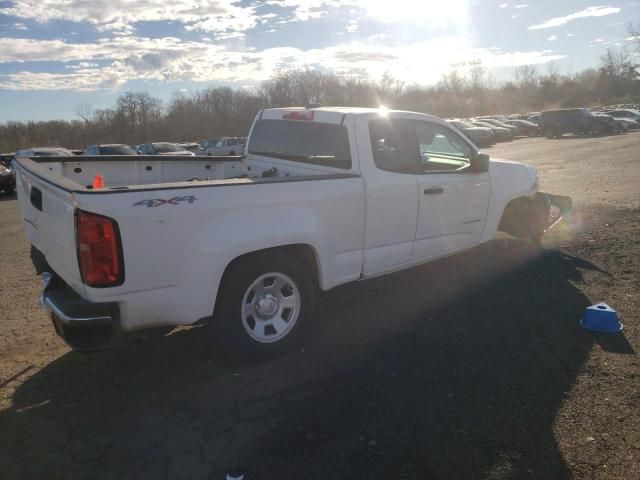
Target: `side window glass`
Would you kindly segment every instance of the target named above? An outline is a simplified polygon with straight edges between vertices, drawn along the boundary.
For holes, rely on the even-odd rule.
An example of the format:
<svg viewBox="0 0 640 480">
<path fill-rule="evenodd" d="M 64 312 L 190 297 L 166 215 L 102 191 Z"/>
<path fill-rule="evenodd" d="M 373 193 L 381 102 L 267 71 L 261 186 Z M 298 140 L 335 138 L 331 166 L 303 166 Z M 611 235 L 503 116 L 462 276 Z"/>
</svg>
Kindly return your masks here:
<svg viewBox="0 0 640 480">
<path fill-rule="evenodd" d="M 426 122 L 415 122 L 415 130 L 419 148 L 421 165 L 424 172 L 447 172 L 463 170 L 470 165 L 473 152 L 471 146 L 458 134 L 451 129 L 434 123 Z"/>
<path fill-rule="evenodd" d="M 414 174 L 419 173 L 417 154 L 415 146 L 415 135 L 411 128 L 411 124 L 405 120 L 391 119 L 370 120 L 369 127 L 371 146 L 375 165 L 382 170 L 398 173 L 409 173 Z"/>
</svg>

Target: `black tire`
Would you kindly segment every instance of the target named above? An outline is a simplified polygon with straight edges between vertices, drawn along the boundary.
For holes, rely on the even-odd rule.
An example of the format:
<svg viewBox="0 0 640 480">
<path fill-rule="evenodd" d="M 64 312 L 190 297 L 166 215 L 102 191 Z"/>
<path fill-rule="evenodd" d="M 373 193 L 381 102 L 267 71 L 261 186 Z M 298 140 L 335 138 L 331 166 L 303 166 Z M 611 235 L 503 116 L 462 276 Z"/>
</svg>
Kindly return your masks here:
<svg viewBox="0 0 640 480">
<path fill-rule="evenodd" d="M 595 135 L 602 135 L 604 132 L 604 127 L 602 124 L 598 123 L 596 123 L 592 128 L 592 134 Z"/>
<path fill-rule="evenodd" d="M 553 128 L 551 127 L 545 127 L 544 132 L 544 136 L 547 138 L 553 138 L 555 133 Z"/>
<path fill-rule="evenodd" d="M 13 195 L 15 191 L 15 186 L 11 185 L 6 187 L 5 186 L 4 192 L 8 195 Z"/>
<path fill-rule="evenodd" d="M 288 352 L 302 344 L 310 330 L 314 312 L 315 290 L 311 275 L 307 268 L 295 257 L 278 252 L 268 252 L 244 257 L 231 265 L 225 275 L 219 293 L 211 329 L 216 341 L 229 356 L 239 361 L 254 361 L 275 358 Z M 262 276 L 271 273 L 282 273 L 294 282 L 298 292 L 301 306 L 294 324 L 284 337 L 271 343 L 263 343 L 251 337 L 245 326 L 242 313 L 245 296 L 254 282 Z"/>
<path fill-rule="evenodd" d="M 229 154 L 230 156 L 234 156 L 236 155 L 235 151 L 231 151 Z"/>
</svg>

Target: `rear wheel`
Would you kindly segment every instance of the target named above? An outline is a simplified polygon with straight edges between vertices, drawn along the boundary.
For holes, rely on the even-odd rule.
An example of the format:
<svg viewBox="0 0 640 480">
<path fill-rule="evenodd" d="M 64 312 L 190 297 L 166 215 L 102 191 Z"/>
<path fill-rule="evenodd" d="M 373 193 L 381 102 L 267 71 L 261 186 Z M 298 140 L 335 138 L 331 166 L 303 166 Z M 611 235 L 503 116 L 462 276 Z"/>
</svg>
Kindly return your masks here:
<svg viewBox="0 0 640 480">
<path fill-rule="evenodd" d="M 234 156 L 236 155 L 235 151 L 231 151 L 229 154 L 230 156 Z"/>
<path fill-rule="evenodd" d="M 592 133 L 595 135 L 600 135 L 604 133 L 604 127 L 602 124 L 598 123 L 596 123 L 592 128 Z"/>
<path fill-rule="evenodd" d="M 228 354 L 238 359 L 253 360 L 265 359 L 278 356 L 294 348 L 302 342 L 312 320 L 314 304 L 314 291 L 312 279 L 308 271 L 297 258 L 278 252 L 270 252 L 248 256 L 233 264 L 225 275 L 224 282 L 221 289 L 212 327 L 217 340 Z"/>
</svg>

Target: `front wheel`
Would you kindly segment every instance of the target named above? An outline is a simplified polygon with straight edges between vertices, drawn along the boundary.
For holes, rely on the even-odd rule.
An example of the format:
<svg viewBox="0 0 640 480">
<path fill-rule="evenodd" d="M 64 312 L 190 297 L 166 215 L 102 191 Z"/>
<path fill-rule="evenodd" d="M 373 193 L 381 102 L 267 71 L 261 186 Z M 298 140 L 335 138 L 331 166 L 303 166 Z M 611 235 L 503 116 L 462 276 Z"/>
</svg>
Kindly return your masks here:
<svg viewBox="0 0 640 480">
<path fill-rule="evenodd" d="M 224 282 L 220 290 L 212 327 L 216 339 L 227 353 L 236 358 L 246 360 L 260 360 L 275 357 L 287 352 L 302 343 L 312 321 L 314 306 L 314 288 L 310 274 L 297 258 L 278 252 L 273 252 L 246 256 L 233 264 L 225 275 Z"/>
</svg>

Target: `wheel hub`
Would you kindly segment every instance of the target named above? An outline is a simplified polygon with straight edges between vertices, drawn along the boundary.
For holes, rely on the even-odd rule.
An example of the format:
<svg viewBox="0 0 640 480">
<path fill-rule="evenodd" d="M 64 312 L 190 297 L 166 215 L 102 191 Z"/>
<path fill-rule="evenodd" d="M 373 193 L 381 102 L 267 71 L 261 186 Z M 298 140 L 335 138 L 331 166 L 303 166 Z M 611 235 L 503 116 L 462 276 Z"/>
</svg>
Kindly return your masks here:
<svg viewBox="0 0 640 480">
<path fill-rule="evenodd" d="M 257 301 L 255 305 L 256 314 L 262 318 L 268 318 L 273 317 L 277 313 L 279 306 L 279 302 L 277 298 L 271 294 L 263 294 Z"/>
</svg>

